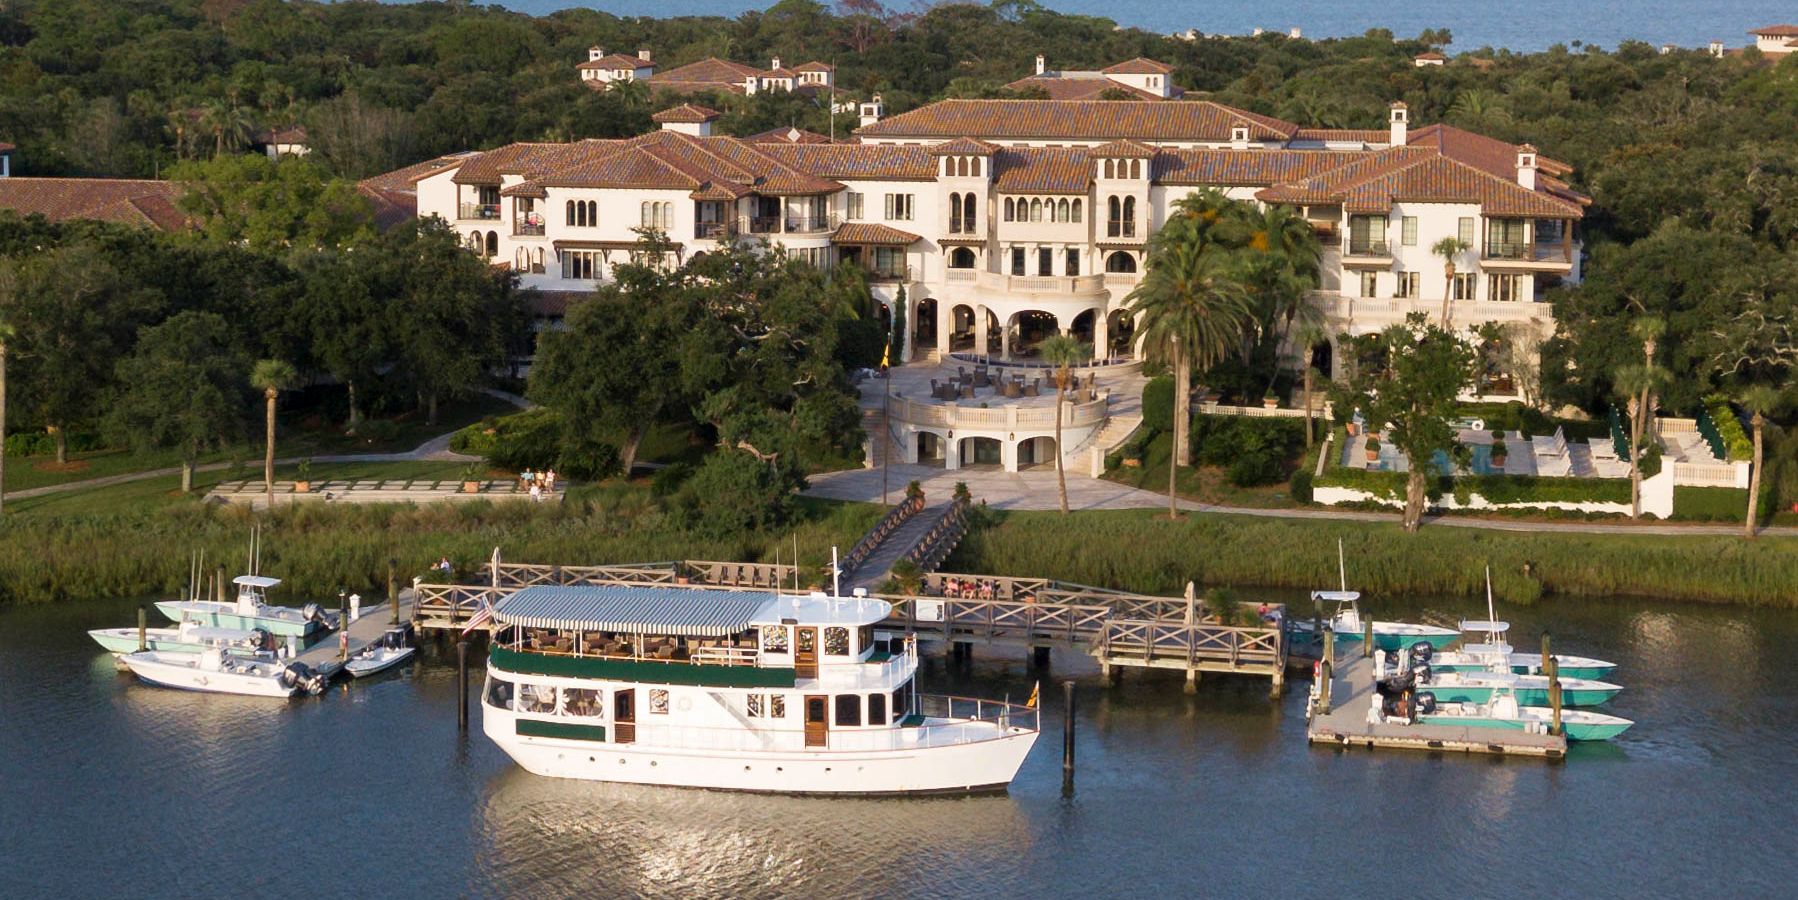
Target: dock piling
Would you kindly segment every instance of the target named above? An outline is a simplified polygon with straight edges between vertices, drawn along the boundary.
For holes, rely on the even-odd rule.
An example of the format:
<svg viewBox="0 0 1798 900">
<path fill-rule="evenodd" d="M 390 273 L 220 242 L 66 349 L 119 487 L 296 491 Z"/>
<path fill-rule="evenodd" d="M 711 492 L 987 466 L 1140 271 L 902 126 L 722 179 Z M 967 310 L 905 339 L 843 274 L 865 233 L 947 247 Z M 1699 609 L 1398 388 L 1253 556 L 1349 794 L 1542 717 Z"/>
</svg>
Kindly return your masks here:
<svg viewBox="0 0 1798 900">
<path fill-rule="evenodd" d="M 338 620 L 339 634 L 339 660 L 347 660 L 348 654 L 348 630 L 350 623 L 348 612 L 348 595 L 345 589 L 340 588 L 338 596 L 339 602 L 339 616 Z"/>
<path fill-rule="evenodd" d="M 1323 638 L 1323 646 L 1321 662 L 1319 669 L 1320 689 L 1318 697 L 1319 712 L 1326 714 L 1331 711 L 1332 684 L 1334 672 L 1334 629 L 1326 629 L 1322 632 Z"/>
<path fill-rule="evenodd" d="M 1561 686 L 1558 674 L 1558 662 L 1553 656 L 1547 657 L 1546 670 L 1549 680 L 1549 696 L 1552 718 L 1552 732 L 1557 735 L 1563 734 L 1562 721 L 1562 710 L 1563 706 Z"/>
<path fill-rule="evenodd" d="M 217 602 L 222 603 L 227 602 L 226 588 L 226 571 L 223 565 L 216 566 L 215 591 L 216 595 L 215 598 Z"/>
<path fill-rule="evenodd" d="M 396 626 L 400 624 L 400 616 L 398 598 L 397 559 L 391 557 L 388 562 L 387 595 L 387 600 L 391 610 L 391 624 Z"/>
<path fill-rule="evenodd" d="M 1371 616 L 1363 621 L 1363 627 L 1362 654 L 1364 658 L 1371 658 L 1374 647 L 1373 630 L 1373 621 Z"/>
<path fill-rule="evenodd" d="M 147 649 L 147 609 L 146 605 L 140 603 L 137 610 L 138 636 L 138 649 L 140 652 Z"/>
<path fill-rule="evenodd" d="M 1184 693 L 1191 695 L 1197 693 L 1197 688 L 1200 677 L 1200 671 L 1196 668 L 1189 668 L 1186 672 Z"/>
<path fill-rule="evenodd" d="M 1540 642 L 1541 646 L 1541 671 L 1546 674 L 1550 665 L 1551 659 L 1551 642 L 1550 633 L 1546 630 L 1541 632 Z"/>
<path fill-rule="evenodd" d="M 1032 647 L 1033 663 L 1037 669 L 1044 669 L 1049 667 L 1051 663 L 1051 648 L 1047 647 Z"/>
<path fill-rule="evenodd" d="M 468 640 L 459 640 L 456 645 L 457 649 L 458 719 L 458 727 L 460 732 L 466 732 L 468 727 L 468 669 L 467 665 L 468 645 Z"/>
<path fill-rule="evenodd" d="M 1065 704 L 1063 760 L 1062 764 L 1063 776 L 1063 790 L 1064 796 L 1072 793 L 1075 769 L 1076 737 L 1076 712 L 1075 683 L 1071 680 L 1063 681 Z"/>
</svg>

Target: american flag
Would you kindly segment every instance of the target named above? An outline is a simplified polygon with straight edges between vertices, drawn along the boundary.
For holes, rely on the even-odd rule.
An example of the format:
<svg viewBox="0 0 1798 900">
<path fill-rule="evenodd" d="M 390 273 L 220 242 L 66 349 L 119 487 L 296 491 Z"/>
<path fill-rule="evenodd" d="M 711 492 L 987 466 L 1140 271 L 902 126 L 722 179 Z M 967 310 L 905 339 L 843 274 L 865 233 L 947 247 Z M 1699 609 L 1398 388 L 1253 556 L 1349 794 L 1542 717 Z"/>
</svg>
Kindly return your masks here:
<svg viewBox="0 0 1798 900">
<path fill-rule="evenodd" d="M 495 609 L 492 603 L 483 596 L 481 602 L 481 608 L 466 624 L 462 634 L 466 636 L 492 619 Z"/>
</svg>

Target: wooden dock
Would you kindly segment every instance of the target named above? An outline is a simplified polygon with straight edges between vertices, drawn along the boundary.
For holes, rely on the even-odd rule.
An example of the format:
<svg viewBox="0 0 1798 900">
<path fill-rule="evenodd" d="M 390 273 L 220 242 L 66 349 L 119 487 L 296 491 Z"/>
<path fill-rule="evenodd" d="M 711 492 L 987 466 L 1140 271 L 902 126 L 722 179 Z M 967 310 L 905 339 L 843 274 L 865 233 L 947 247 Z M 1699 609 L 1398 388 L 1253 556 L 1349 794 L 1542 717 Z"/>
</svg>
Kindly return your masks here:
<svg viewBox="0 0 1798 900">
<path fill-rule="evenodd" d="M 1277 624 L 1234 626 L 1200 614 L 1198 602 L 1181 597 L 1160 597 L 1036 578 L 931 574 L 922 596 L 869 594 L 892 604 L 892 613 L 878 628 L 917 634 L 920 639 L 941 641 L 950 653 L 966 653 L 975 643 L 1032 650 L 1041 661 L 1051 648 L 1069 648 L 1095 657 L 1109 682 L 1125 668 L 1183 670 L 1190 691 L 1204 673 L 1269 677 L 1273 697 L 1283 693 L 1287 663 L 1286 638 Z M 677 561 L 632 565 L 580 566 L 504 563 L 495 556 L 478 584 L 418 584 L 415 621 L 421 631 L 458 630 L 487 603 L 532 585 L 648 585 L 746 591 L 792 590 L 793 567 L 706 561 Z M 993 599 L 977 600 L 932 596 L 948 578 L 984 582 L 991 587 Z"/>
<path fill-rule="evenodd" d="M 332 634 L 299 654 L 295 659 L 330 678 L 334 677 L 342 670 L 348 659 L 362 649 L 378 641 L 395 622 L 393 607 L 383 603 L 373 607 L 363 607 L 357 619 L 339 632 Z M 412 621 L 418 593 L 409 589 L 398 592 L 398 622 L 403 625 Z"/>
<path fill-rule="evenodd" d="M 1307 738 L 1311 743 L 1348 748 L 1392 748 L 1439 752 L 1458 752 L 1563 759 L 1568 744 L 1563 735 L 1535 734 L 1498 728 L 1440 725 L 1409 725 L 1369 722 L 1369 713 L 1374 695 L 1373 662 L 1356 649 L 1338 655 L 1326 692 L 1314 692 L 1308 712 Z M 1327 712 L 1320 709 L 1327 702 Z"/>
</svg>

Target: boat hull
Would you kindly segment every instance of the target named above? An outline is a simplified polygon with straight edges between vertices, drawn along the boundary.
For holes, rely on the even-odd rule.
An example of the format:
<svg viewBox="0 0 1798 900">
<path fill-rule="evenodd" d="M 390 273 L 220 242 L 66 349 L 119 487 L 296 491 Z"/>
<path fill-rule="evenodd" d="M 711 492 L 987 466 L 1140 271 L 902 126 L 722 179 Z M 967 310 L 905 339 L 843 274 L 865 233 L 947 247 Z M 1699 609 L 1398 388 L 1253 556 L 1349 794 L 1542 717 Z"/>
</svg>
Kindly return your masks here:
<svg viewBox="0 0 1798 900">
<path fill-rule="evenodd" d="M 177 638 L 178 629 L 146 629 L 146 647 L 139 648 L 138 634 L 135 628 L 89 630 L 89 635 L 103 648 L 116 656 L 136 652 L 140 649 L 181 653 L 198 653 L 205 647 L 199 642 L 182 641 Z"/>
<path fill-rule="evenodd" d="M 377 657 L 353 657 L 343 667 L 354 678 L 370 677 L 399 665 L 411 659 L 415 653 L 415 648 L 405 647 L 398 650 L 389 650 Z"/>
<path fill-rule="evenodd" d="M 1454 643 L 1460 636 L 1458 632 L 1443 628 L 1396 623 L 1375 622 L 1373 628 L 1374 648 L 1393 653 L 1421 642 L 1428 643 L 1434 650 L 1440 650 Z M 1314 644 L 1318 642 L 1317 634 L 1309 621 L 1300 620 L 1289 623 L 1289 629 L 1295 640 Z M 1335 640 L 1342 644 L 1359 644 L 1365 635 L 1358 631 L 1336 631 Z"/>
<path fill-rule="evenodd" d="M 1423 724 L 1497 728 L 1508 730 L 1548 733 L 1552 722 L 1552 710 L 1539 707 L 1525 707 L 1520 718 L 1501 718 L 1487 714 L 1457 715 L 1429 714 L 1420 717 L 1419 722 Z M 1595 715 L 1585 717 L 1563 711 L 1562 732 L 1568 740 L 1577 742 L 1610 740 L 1622 734 L 1633 725 L 1632 721 L 1611 716 Z"/>
<path fill-rule="evenodd" d="M 539 776 L 653 785 L 786 794 L 868 795 L 955 793 L 1003 790 L 1010 784 L 1034 743 L 1038 732 L 1014 728 L 991 739 L 925 748 L 869 751 L 738 751 L 730 753 L 632 743 L 524 736 L 517 734 L 517 714 L 483 705 L 483 730 L 523 769 Z"/>
<path fill-rule="evenodd" d="M 206 626 L 244 630 L 263 629 L 277 636 L 311 639 L 319 632 L 319 623 L 311 620 L 299 620 L 280 617 L 239 614 L 231 610 L 231 604 L 204 603 L 185 603 L 181 601 L 161 601 L 156 603 L 157 608 L 172 621 L 193 621 Z"/>
<path fill-rule="evenodd" d="M 1471 684 L 1444 684 L 1433 682 L 1416 687 L 1418 691 L 1431 693 L 1439 703 L 1487 703 L 1492 701 L 1495 693 L 1506 688 L 1491 685 Z M 1607 685 L 1603 687 L 1570 687 L 1564 684 L 1561 692 L 1563 705 L 1580 707 L 1601 705 L 1611 700 L 1621 691 L 1620 687 Z M 1544 686 L 1516 686 L 1509 689 L 1515 696 L 1518 703 L 1525 706 L 1547 706 L 1550 702 L 1548 687 Z"/>
<path fill-rule="evenodd" d="M 1558 672 L 1561 677 L 1594 680 L 1601 680 L 1613 673 L 1616 668 L 1614 664 L 1593 660 L 1588 663 L 1572 661 L 1559 665 Z M 1533 654 L 1512 656 L 1509 670 L 1515 674 L 1534 675 L 1542 674 L 1539 657 Z M 1469 672 L 1486 671 L 1489 666 L 1478 662 L 1443 662 L 1432 659 L 1431 668 L 1436 671 L 1447 672 Z"/>
<path fill-rule="evenodd" d="M 295 688 L 282 685 L 278 675 L 282 668 L 279 664 L 263 662 L 257 664 L 262 670 L 277 673 L 256 675 L 207 670 L 178 658 L 186 654 L 160 654 L 155 651 L 125 654 L 119 658 L 137 677 L 146 682 L 160 686 L 195 691 L 287 699 L 297 692 Z"/>
</svg>

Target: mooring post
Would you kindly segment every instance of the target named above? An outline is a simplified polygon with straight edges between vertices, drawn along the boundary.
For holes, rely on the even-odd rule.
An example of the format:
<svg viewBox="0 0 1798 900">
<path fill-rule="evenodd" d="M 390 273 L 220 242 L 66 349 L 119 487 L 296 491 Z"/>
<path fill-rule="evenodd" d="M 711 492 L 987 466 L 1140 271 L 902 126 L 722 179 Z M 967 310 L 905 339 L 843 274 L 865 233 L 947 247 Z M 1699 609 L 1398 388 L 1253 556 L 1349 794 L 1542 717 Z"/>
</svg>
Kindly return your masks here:
<svg viewBox="0 0 1798 900">
<path fill-rule="evenodd" d="M 1198 668 L 1188 668 L 1186 671 L 1185 684 L 1183 690 L 1185 694 L 1196 694 L 1198 682 L 1200 675 Z"/>
<path fill-rule="evenodd" d="M 226 590 L 226 568 L 222 565 L 218 565 L 216 569 L 215 592 L 217 602 L 222 603 L 226 602 L 227 597 Z"/>
<path fill-rule="evenodd" d="M 1558 675 L 1558 661 L 1551 656 L 1547 658 L 1547 672 L 1549 679 L 1549 697 L 1552 716 L 1552 730 L 1554 734 L 1562 734 L 1562 711 L 1563 701 L 1560 681 Z"/>
<path fill-rule="evenodd" d="M 1323 636 L 1323 646 L 1319 677 L 1322 681 L 1319 697 L 1321 712 L 1326 713 L 1331 711 L 1334 658 L 1334 629 L 1327 629 L 1322 632 Z"/>
<path fill-rule="evenodd" d="M 1323 633 L 1322 618 L 1322 602 L 1321 598 L 1314 594 L 1312 598 L 1313 606 L 1312 636 L 1315 641 L 1321 642 Z"/>
<path fill-rule="evenodd" d="M 347 660 L 348 655 L 349 627 L 347 591 L 340 588 L 339 595 L 339 661 Z"/>
<path fill-rule="evenodd" d="M 468 640 L 458 640 L 457 645 L 457 668 L 459 704 L 458 709 L 458 723 L 459 731 L 466 732 L 468 725 L 468 671 L 467 662 Z"/>
<path fill-rule="evenodd" d="M 388 564 L 387 599 L 391 609 L 391 624 L 396 625 L 400 624 L 400 616 L 398 600 L 397 559 L 391 557 Z"/>
<path fill-rule="evenodd" d="M 1075 685 L 1072 680 L 1063 681 L 1065 704 L 1063 762 L 1063 794 L 1072 792 L 1075 769 L 1076 747 L 1076 710 Z"/>
<path fill-rule="evenodd" d="M 138 633 L 138 649 L 140 652 L 147 649 L 147 612 L 146 605 L 140 603 L 137 613 Z"/>
<path fill-rule="evenodd" d="M 1364 658 L 1370 658 L 1374 649 L 1373 628 L 1373 621 L 1371 616 L 1363 621 L 1363 637 L 1362 646 Z"/>
<path fill-rule="evenodd" d="M 1541 656 L 1540 671 L 1545 674 L 1547 673 L 1551 662 L 1551 641 L 1550 634 L 1547 630 L 1541 631 Z"/>
</svg>

